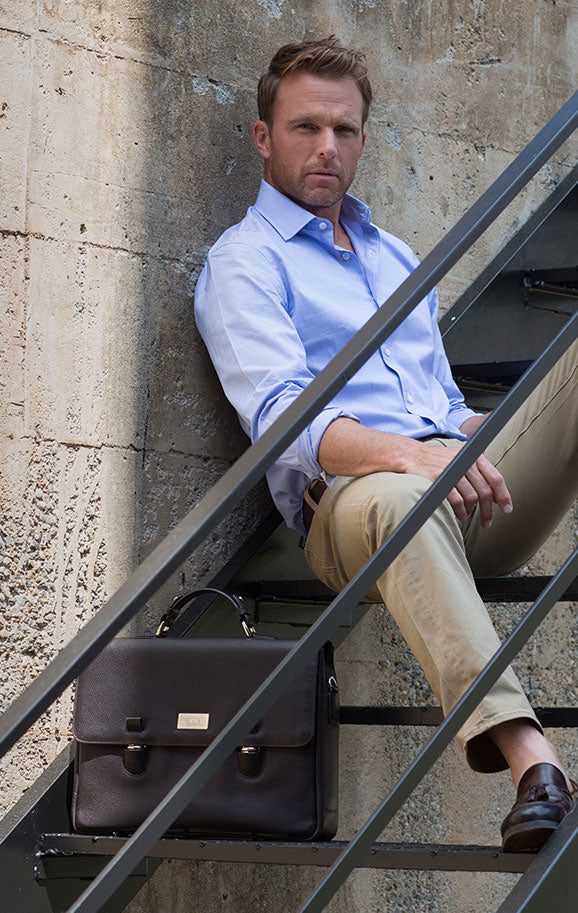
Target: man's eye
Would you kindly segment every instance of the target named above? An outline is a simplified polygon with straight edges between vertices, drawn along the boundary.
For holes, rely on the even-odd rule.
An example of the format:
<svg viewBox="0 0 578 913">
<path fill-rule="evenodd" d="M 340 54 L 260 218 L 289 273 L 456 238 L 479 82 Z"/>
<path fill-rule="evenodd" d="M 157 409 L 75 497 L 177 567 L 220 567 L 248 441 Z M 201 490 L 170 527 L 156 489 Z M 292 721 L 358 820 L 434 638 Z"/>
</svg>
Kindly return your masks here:
<svg viewBox="0 0 578 913">
<path fill-rule="evenodd" d="M 309 123 L 301 123 L 303 124 L 298 124 L 298 129 L 304 130 L 308 130 L 313 129 L 313 125 Z"/>
<path fill-rule="evenodd" d="M 337 128 L 338 132 L 347 133 L 353 133 L 355 132 L 353 128 L 347 125 L 342 125 Z"/>
</svg>

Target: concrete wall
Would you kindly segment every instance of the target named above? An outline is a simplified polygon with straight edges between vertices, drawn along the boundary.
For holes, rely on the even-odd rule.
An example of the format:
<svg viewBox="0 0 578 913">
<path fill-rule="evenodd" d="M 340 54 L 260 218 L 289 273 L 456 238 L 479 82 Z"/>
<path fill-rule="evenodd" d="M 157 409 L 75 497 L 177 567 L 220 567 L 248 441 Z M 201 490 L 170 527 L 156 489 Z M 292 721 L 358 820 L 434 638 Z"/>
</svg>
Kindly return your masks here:
<svg viewBox="0 0 578 913">
<path fill-rule="evenodd" d="M 255 195 L 261 168 L 251 142 L 255 83 L 275 48 L 287 40 L 333 32 L 366 51 L 376 94 L 367 147 L 353 190 L 373 206 L 375 220 L 425 254 L 572 93 L 578 53 L 576 5 L 568 0 L 441 0 L 242 0 L 168 0 L 159 6 L 147 0 L 0 0 L 0 123 L 1 365 L 0 388 L 2 501 L 0 596 L 3 642 L 2 699 L 7 706 L 160 538 L 195 503 L 245 446 L 193 326 L 190 297 L 207 249 L 224 228 L 240 217 Z M 319 873 L 172 864 L 162 868 L 134 905 L 134 910 L 180 910 L 290 911 Z M 365 872 L 353 877 L 332 911 L 488 911 L 511 879 Z M 389 837 L 496 842 L 496 827 L 511 801 L 505 785 L 481 816 L 464 813 L 460 789 L 481 792 L 452 750 L 421 793 L 423 801 L 400 815 Z M 356 633 L 340 658 L 346 702 L 358 697 L 427 697 L 421 678 L 388 619 L 374 614 Z M 343 833 L 351 829 L 404 764 L 422 735 L 412 733 L 385 739 L 376 731 L 360 744 L 344 733 Z M 441 285 L 442 305 L 446 309 L 575 162 L 575 147 L 567 144 Z M 3 804 L 10 806 L 70 736 L 70 696 L 65 694 L 2 764 Z M 238 543 L 238 528 L 249 530 L 268 499 L 261 488 L 256 503 L 245 504 L 212 541 L 189 561 L 168 591 L 199 579 Z M 573 677 L 557 658 L 559 642 L 551 635 L 520 663 L 526 679 L 544 700 L 573 694 Z M 564 552 L 574 535 L 570 519 L 538 566 Z M 571 647 L 571 615 L 562 607 L 555 623 L 562 645 Z M 134 630 L 151 629 L 155 606 L 134 623 Z M 366 772 L 349 775 L 360 753 Z M 497 607 L 498 622 L 505 624 L 506 611 Z"/>
</svg>

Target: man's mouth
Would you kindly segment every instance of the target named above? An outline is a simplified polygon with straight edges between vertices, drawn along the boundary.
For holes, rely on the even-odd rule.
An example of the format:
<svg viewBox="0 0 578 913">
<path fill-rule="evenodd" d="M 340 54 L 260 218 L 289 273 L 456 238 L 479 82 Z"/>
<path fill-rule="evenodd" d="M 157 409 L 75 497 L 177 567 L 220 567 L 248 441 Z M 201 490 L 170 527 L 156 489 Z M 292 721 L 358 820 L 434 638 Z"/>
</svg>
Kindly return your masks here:
<svg viewBox="0 0 578 913">
<path fill-rule="evenodd" d="M 316 170 L 308 173 L 311 175 L 317 177 L 330 178 L 336 178 L 339 176 L 335 172 L 324 170 Z"/>
</svg>

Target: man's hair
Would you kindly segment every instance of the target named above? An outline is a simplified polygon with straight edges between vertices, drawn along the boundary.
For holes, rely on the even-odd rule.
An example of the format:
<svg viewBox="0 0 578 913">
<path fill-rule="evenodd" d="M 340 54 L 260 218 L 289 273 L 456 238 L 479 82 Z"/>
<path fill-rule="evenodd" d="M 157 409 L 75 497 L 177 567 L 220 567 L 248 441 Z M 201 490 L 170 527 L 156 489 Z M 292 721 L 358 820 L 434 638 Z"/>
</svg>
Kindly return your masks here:
<svg viewBox="0 0 578 913">
<path fill-rule="evenodd" d="M 296 72 L 305 72 L 331 79 L 353 78 L 357 84 L 362 95 L 363 105 L 362 123 L 365 123 L 372 99 L 372 90 L 367 74 L 364 54 L 349 48 L 341 47 L 336 36 L 332 35 L 325 39 L 311 40 L 284 45 L 276 52 L 269 65 L 267 72 L 262 75 L 258 84 L 258 102 L 259 118 L 271 126 L 273 119 L 273 111 L 278 90 L 282 79 Z"/>
</svg>

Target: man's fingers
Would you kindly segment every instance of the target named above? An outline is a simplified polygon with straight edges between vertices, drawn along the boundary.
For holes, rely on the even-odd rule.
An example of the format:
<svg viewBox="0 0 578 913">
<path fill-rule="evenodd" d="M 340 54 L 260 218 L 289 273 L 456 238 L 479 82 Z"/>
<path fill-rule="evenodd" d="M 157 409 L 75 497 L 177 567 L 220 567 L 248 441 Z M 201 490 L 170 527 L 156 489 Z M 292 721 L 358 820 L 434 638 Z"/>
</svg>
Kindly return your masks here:
<svg viewBox="0 0 578 913">
<path fill-rule="evenodd" d="M 469 483 L 474 489 L 476 493 L 478 504 L 480 522 L 483 528 L 488 528 L 492 523 L 494 511 L 493 505 L 494 505 L 493 489 L 482 474 L 477 469 L 475 465 L 466 473 L 466 478 Z"/>
<path fill-rule="evenodd" d="M 491 486 L 493 493 L 493 499 L 503 512 L 507 514 L 512 512 L 513 508 L 511 496 L 503 477 L 496 467 L 482 454 L 476 464 L 479 471 L 486 481 Z"/>
<path fill-rule="evenodd" d="M 465 521 L 467 517 L 472 511 L 468 511 L 466 504 L 462 495 L 457 487 L 451 490 L 447 498 L 458 520 Z"/>
<path fill-rule="evenodd" d="M 504 480 L 499 471 L 482 455 L 467 473 L 467 480 L 475 489 L 478 496 L 480 522 L 483 528 L 488 528 L 492 525 L 494 510 L 492 504 L 496 503 L 504 513 L 510 513 L 512 509 L 512 500 Z"/>
<path fill-rule="evenodd" d="M 462 521 L 468 518 L 478 505 L 481 525 L 484 529 L 492 525 L 495 502 L 506 515 L 512 511 L 512 500 L 502 475 L 483 454 L 459 481 L 447 497 L 457 518 Z M 416 466 L 409 469 L 434 481 L 456 454 L 448 448 L 442 448 L 426 442 L 420 452 L 420 458 Z"/>
<path fill-rule="evenodd" d="M 465 515 L 463 519 L 471 514 L 476 507 L 480 499 L 479 492 L 466 475 L 457 483 L 456 488 L 457 491 L 461 497 L 464 507 Z"/>
</svg>

